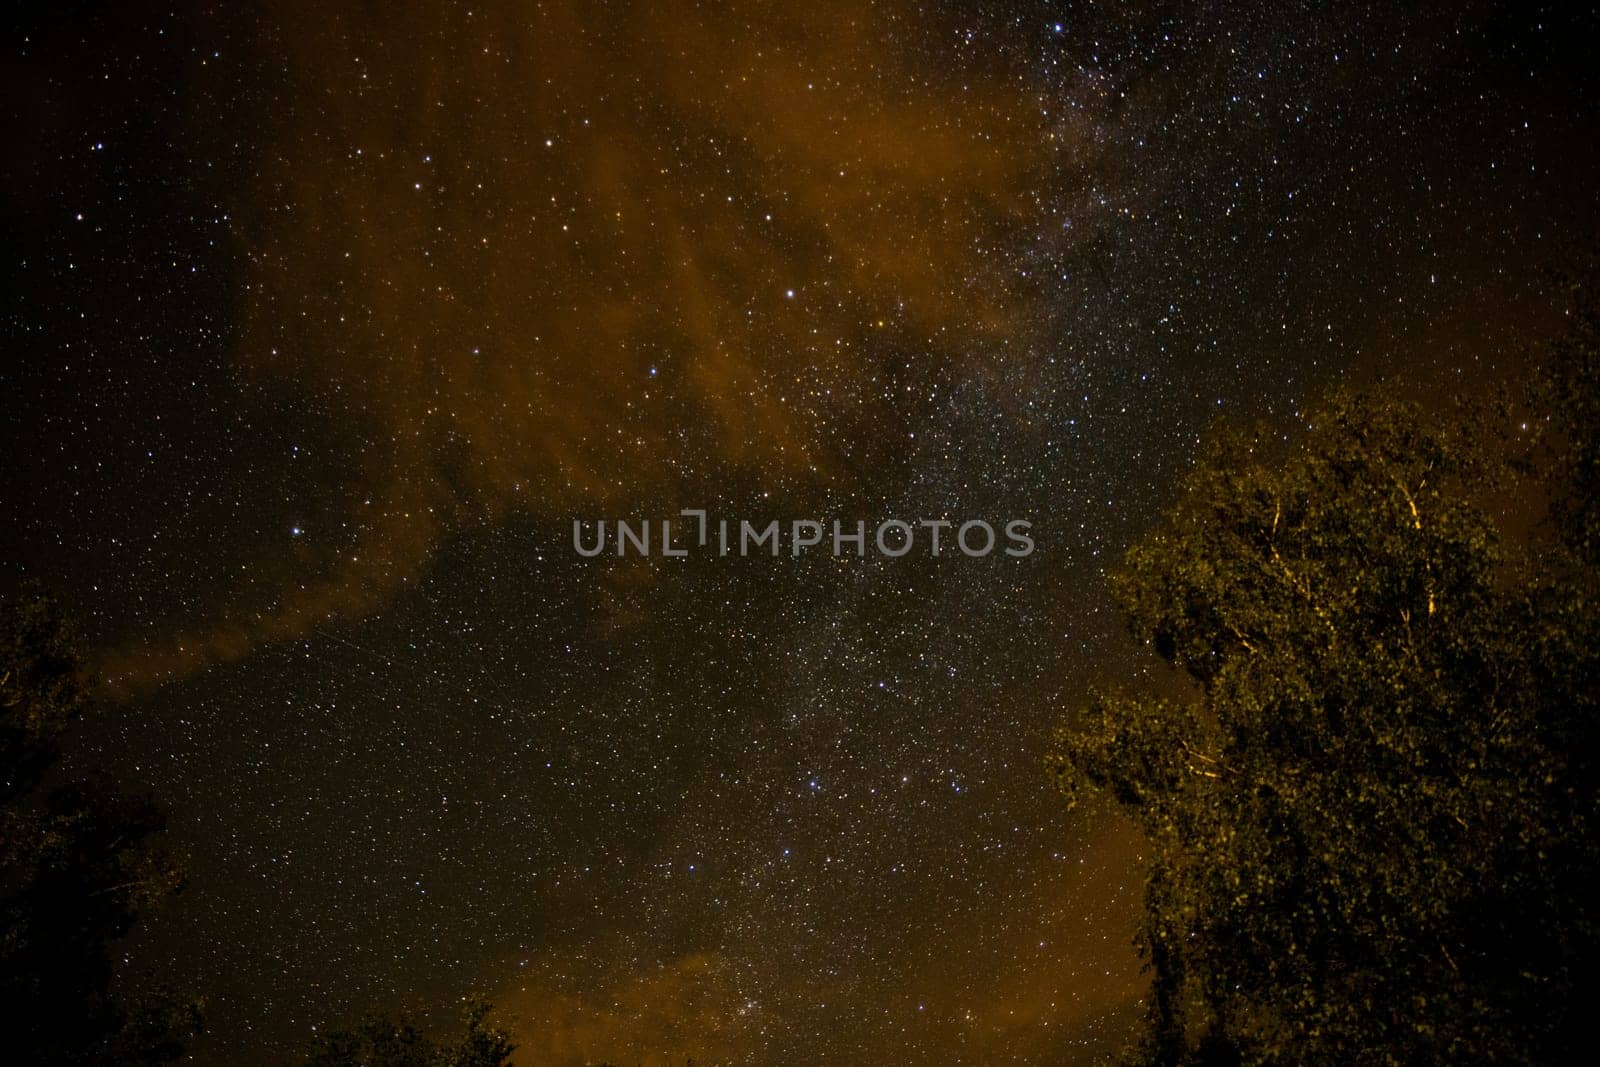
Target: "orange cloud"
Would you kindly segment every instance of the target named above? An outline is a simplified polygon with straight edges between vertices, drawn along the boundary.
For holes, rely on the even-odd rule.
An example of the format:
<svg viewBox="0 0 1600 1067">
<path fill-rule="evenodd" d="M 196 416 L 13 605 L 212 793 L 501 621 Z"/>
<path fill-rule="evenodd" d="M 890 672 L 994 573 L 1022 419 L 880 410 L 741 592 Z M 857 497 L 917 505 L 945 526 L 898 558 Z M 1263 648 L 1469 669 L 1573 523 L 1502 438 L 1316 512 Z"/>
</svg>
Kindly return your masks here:
<svg viewBox="0 0 1600 1067">
<path fill-rule="evenodd" d="M 524 1067 L 574 1067 L 605 1062 L 641 1067 L 678 1067 L 687 1060 L 708 1064 L 731 1061 L 750 1052 L 763 1021 L 760 1007 L 740 991 L 740 981 L 728 961 L 714 954 L 690 954 L 656 967 L 628 974 L 601 992 L 580 995 L 547 974 L 515 984 L 499 995 L 496 1016 L 510 1029 L 517 1045 L 516 1063 Z"/>
<path fill-rule="evenodd" d="M 262 96 L 257 114 L 210 115 L 203 83 L 192 93 L 197 138 L 249 129 L 259 138 L 259 177 L 230 213 L 249 265 L 241 292 L 237 365 L 277 403 L 313 409 L 351 439 L 358 481 L 378 512 L 286 586 L 237 590 L 218 620 L 163 646 L 124 649 L 106 669 L 124 687 L 171 677 L 336 618 L 371 612 L 460 525 L 518 512 L 547 516 L 710 484 L 734 470 L 772 482 L 823 483 L 846 475 L 831 440 L 870 421 L 889 383 L 911 363 L 973 365 L 982 344 L 1026 332 L 1028 302 L 992 258 L 1028 226 L 1057 145 L 1018 71 L 965 69 L 949 35 L 913 13 L 841 2 L 803 5 L 585 4 L 558 2 L 500 8 L 290 9 L 272 39 L 241 43 L 234 61 L 283 72 L 279 93 Z"/>
<path fill-rule="evenodd" d="M 758 944 L 689 953 L 650 965 L 616 940 L 554 953 L 518 968 L 519 977 L 494 993 L 499 1019 L 514 1033 L 519 1067 L 573 1067 L 604 1062 L 647 1066 L 779 1062 L 797 1055 L 823 1059 L 853 1048 L 855 1062 L 941 1065 L 951 1063 L 1022 1064 L 1099 1061 L 1114 1055 L 1132 1034 L 1148 984 L 1132 945 L 1142 903 L 1138 833 L 1125 821 L 1098 819 L 1069 862 L 1054 859 L 1025 876 L 1028 889 L 972 913 L 959 909 L 911 932 L 885 955 L 853 960 L 845 955 L 827 972 L 770 965 L 776 947 Z M 826 1050 L 817 1047 L 817 1005 L 831 1007 Z M 976 923 L 1000 923 L 1005 934 L 976 930 Z"/>
</svg>

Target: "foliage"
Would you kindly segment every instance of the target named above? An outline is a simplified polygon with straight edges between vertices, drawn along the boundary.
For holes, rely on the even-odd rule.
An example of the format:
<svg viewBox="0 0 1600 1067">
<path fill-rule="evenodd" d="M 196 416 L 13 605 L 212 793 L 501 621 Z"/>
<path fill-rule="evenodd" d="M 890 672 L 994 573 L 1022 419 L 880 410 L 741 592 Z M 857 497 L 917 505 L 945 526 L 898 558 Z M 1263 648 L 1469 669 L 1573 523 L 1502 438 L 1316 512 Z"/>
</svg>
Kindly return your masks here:
<svg viewBox="0 0 1600 1067">
<path fill-rule="evenodd" d="M 307 1060 L 308 1067 L 499 1067 L 507 1063 L 514 1048 L 507 1033 L 486 1021 L 492 1007 L 481 1001 L 471 1001 L 462 1012 L 460 1033 L 441 1040 L 428 1036 L 413 1015 L 401 1015 L 398 1019 L 378 1014 L 347 1029 L 334 1030 L 318 1037 Z"/>
<path fill-rule="evenodd" d="M 1103 790 L 1150 839 L 1146 919 L 1140 938 L 1153 979 L 1147 1032 L 1133 1058 L 1148 1063 L 1558 1062 L 1581 1048 L 1580 995 L 1597 930 L 1586 884 L 1596 873 L 1594 743 L 1597 617 L 1592 573 L 1557 548 L 1513 549 L 1494 527 L 1484 501 L 1507 486 L 1508 454 L 1485 411 L 1446 421 L 1382 394 L 1334 397 L 1291 449 L 1262 431 L 1226 433 L 1192 474 L 1163 525 L 1132 550 L 1114 584 L 1133 633 L 1188 678 L 1187 696 L 1103 691 L 1059 727 L 1049 764 L 1069 798 Z"/>
<path fill-rule="evenodd" d="M 88 781 L 55 781 L 59 737 L 87 708 L 85 685 L 73 642 L 46 599 L 32 592 L 0 602 L 0 923 L 0 1018 L 12 1062 L 36 1064 L 110 1062 L 129 1064 L 169 1062 L 182 1054 L 182 1043 L 199 1025 L 196 1005 L 162 992 L 131 1003 L 114 993 L 111 950 L 145 911 L 180 888 L 182 874 L 171 856 L 152 842 L 163 826 L 163 815 L 149 802 Z"/>
</svg>

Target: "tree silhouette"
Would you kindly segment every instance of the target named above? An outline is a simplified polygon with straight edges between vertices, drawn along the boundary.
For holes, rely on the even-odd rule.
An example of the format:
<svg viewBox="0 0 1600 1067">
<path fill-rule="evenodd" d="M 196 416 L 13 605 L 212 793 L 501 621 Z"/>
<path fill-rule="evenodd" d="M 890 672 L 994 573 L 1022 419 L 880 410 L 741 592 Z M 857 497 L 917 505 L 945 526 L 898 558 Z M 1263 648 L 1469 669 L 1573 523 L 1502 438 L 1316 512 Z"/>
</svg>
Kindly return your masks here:
<svg viewBox="0 0 1600 1067">
<path fill-rule="evenodd" d="M 111 950 L 146 910 L 179 888 L 182 876 L 171 856 L 153 844 L 164 817 L 150 802 L 88 781 L 56 781 L 53 776 L 61 733 L 88 707 L 83 676 L 70 636 L 45 598 L 31 591 L 0 602 L 0 922 L 0 1020 L 10 1062 L 35 1064 L 164 1063 L 181 1056 L 184 1039 L 198 1027 L 197 1006 L 169 993 L 155 992 L 133 1001 L 114 995 Z"/>
<path fill-rule="evenodd" d="M 1188 681 L 1165 692 L 1100 691 L 1058 729 L 1049 764 L 1070 800 L 1098 789 L 1134 818 L 1150 841 L 1142 944 L 1153 979 L 1147 1031 L 1131 1058 L 1148 1063 L 1563 1061 L 1587 1045 L 1580 995 L 1597 937 L 1589 884 L 1596 874 L 1594 746 L 1598 621 L 1593 570 L 1556 544 L 1514 549 L 1496 529 L 1485 501 L 1517 488 L 1491 412 L 1440 420 L 1386 395 L 1341 396 L 1316 413 L 1293 448 L 1265 431 L 1224 433 L 1189 478 L 1164 523 L 1131 551 L 1113 584 L 1133 632 Z"/>
<path fill-rule="evenodd" d="M 460 1032 L 443 1039 L 429 1036 L 414 1015 L 374 1015 L 352 1026 L 318 1035 L 306 1062 L 308 1067 L 503 1067 L 514 1048 L 507 1033 L 487 1021 L 492 1006 L 482 1001 L 472 1001 L 464 1008 L 460 1021 Z"/>
</svg>

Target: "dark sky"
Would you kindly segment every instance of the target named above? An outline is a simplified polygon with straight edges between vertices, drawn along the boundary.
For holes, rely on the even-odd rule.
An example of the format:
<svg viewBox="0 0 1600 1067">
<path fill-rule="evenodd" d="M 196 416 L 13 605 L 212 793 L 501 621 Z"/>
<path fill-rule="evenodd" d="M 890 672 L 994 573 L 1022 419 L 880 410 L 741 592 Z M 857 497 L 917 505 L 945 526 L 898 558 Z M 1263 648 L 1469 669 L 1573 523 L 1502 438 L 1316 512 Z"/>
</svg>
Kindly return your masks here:
<svg viewBox="0 0 1600 1067">
<path fill-rule="evenodd" d="M 1512 381 L 1536 354 L 1560 304 L 1546 271 L 1595 237 L 1595 15 L 1526 5 L 1332 11 L 1324 4 L 1107 5 L 689 4 L 325 5 L 40 5 L 8 15 L 6 64 L 3 581 L 36 577 L 60 593 L 88 633 L 107 702 L 73 754 L 158 797 L 192 863 L 192 887 L 130 945 L 128 966 L 203 990 L 211 1012 L 197 1062 L 277 1062 L 304 1044 L 314 1026 L 369 1007 L 491 994 L 514 1025 L 523 1064 L 694 1057 L 743 1063 L 1068 1063 L 1120 1041 L 1137 1012 L 1138 844 L 1104 813 L 1063 814 L 1040 765 L 1051 723 L 1089 680 L 1142 669 L 1107 601 L 1103 571 L 1150 521 L 1219 414 L 1291 421 L 1320 388 L 1394 373 L 1438 397 Z M 669 517 L 685 506 L 733 519 L 1028 518 L 1039 549 L 1029 557 L 579 559 L 571 520 Z"/>
</svg>

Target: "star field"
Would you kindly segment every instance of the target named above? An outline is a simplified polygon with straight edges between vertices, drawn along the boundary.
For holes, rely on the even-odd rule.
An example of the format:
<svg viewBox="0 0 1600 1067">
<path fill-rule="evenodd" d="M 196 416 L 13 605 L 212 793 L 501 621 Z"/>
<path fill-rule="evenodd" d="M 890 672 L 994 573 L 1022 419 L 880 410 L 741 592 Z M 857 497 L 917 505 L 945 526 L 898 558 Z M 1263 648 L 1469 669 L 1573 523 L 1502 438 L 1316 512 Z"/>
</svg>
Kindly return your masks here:
<svg viewBox="0 0 1600 1067">
<path fill-rule="evenodd" d="M 156 796 L 190 859 L 191 888 L 128 945 L 130 982 L 150 971 L 207 991 L 210 1021 L 194 1062 L 280 1062 L 321 1026 L 368 1007 L 491 995 L 513 1027 L 522 1063 L 1070 1063 L 1115 1049 L 1139 1014 L 1139 842 L 1106 812 L 1063 813 L 1040 765 L 1046 730 L 1087 680 L 1146 668 L 1121 632 L 1102 579 L 1221 415 L 1290 422 L 1320 387 L 1400 371 L 1440 393 L 1491 388 L 1552 328 L 1542 265 L 1594 232 L 1592 15 L 1476 4 L 1448 13 L 1330 11 L 1314 4 L 1140 5 L 671 4 L 347 10 L 145 6 L 11 15 L 6 306 L 7 578 L 41 577 L 80 615 L 113 711 L 73 754 Z M 571 520 L 672 516 L 686 506 L 733 518 L 1029 518 L 1039 549 L 1027 558 L 578 558 Z"/>
</svg>

